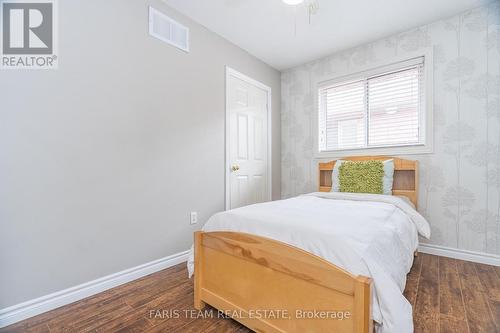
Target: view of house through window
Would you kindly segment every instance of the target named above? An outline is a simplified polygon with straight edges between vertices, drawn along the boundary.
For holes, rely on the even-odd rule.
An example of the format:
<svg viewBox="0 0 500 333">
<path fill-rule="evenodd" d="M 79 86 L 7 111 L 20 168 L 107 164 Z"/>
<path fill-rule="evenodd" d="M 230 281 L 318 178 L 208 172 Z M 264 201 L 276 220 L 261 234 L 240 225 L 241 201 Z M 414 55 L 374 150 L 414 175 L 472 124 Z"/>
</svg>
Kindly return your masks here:
<svg viewBox="0 0 500 333">
<path fill-rule="evenodd" d="M 411 61 L 411 66 L 406 61 L 399 69 L 392 66 L 390 71 L 382 69 L 375 75 L 363 75 L 340 82 L 323 86 L 319 90 L 319 139 L 320 151 L 330 151 L 363 148 L 418 145 L 424 143 L 423 128 L 423 114 L 424 110 L 423 95 L 423 70 L 424 64 L 423 57 Z"/>
</svg>

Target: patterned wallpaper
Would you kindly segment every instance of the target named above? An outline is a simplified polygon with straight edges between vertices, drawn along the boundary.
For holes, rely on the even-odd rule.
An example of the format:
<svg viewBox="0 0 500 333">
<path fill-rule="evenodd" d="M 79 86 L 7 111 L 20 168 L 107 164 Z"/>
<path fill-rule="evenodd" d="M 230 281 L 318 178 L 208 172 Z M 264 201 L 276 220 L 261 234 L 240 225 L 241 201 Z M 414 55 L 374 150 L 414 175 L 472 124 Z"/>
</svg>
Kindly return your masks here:
<svg viewBox="0 0 500 333">
<path fill-rule="evenodd" d="M 425 48 L 434 47 L 434 154 L 404 156 L 420 161 L 420 186 L 419 209 L 432 225 L 432 236 L 429 242 L 433 244 L 474 251 L 500 254 L 500 1 L 468 11 L 459 15 L 381 40 L 331 55 L 331 56 L 282 72 L 282 198 L 317 190 L 317 160 L 313 158 L 314 110 L 317 83 L 334 77 L 348 68 L 355 72 L 357 67 L 379 62 L 384 59 Z"/>
</svg>

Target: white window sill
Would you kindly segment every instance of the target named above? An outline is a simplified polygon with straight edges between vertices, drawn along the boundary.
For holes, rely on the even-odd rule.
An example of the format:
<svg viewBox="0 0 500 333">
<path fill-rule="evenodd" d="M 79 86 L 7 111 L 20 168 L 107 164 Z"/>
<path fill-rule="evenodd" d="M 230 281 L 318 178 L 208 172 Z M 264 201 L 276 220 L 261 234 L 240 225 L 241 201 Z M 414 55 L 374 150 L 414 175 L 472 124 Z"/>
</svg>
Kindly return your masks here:
<svg viewBox="0 0 500 333">
<path fill-rule="evenodd" d="M 390 147 L 384 147 L 362 148 L 341 150 L 320 152 L 318 150 L 314 155 L 315 159 L 335 158 L 339 158 L 353 156 L 394 156 L 401 155 L 424 154 L 428 154 L 433 153 L 433 149 L 432 145 L 427 144 L 427 145 L 404 146 Z"/>
</svg>

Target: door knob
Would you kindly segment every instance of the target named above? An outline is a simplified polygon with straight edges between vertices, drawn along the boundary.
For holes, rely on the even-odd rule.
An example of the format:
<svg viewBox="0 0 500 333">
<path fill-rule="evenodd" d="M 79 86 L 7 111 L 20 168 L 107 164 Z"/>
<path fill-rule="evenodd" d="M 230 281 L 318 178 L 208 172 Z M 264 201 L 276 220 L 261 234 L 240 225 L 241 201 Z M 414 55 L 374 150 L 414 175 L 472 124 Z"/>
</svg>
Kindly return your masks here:
<svg viewBox="0 0 500 333">
<path fill-rule="evenodd" d="M 237 171 L 241 168 L 237 165 L 233 165 L 231 169 L 233 172 L 236 171 Z"/>
</svg>

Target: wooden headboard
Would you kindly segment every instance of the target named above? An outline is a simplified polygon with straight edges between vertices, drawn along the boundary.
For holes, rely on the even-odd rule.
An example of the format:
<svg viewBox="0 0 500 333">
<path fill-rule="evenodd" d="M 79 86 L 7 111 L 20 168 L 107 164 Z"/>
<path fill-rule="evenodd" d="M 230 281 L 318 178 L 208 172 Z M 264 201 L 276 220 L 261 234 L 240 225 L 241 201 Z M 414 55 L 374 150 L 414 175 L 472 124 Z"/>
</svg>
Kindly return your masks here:
<svg viewBox="0 0 500 333">
<path fill-rule="evenodd" d="M 382 160 L 393 159 L 395 168 L 394 172 L 393 191 L 393 195 L 405 196 L 409 198 L 412 203 L 417 207 L 418 197 L 418 161 L 407 160 L 393 157 L 383 156 L 357 156 L 355 157 L 351 157 L 341 158 L 341 160 L 359 161 L 372 160 Z M 330 192 L 332 185 L 332 173 L 336 160 L 324 163 L 319 163 L 319 192 Z"/>
</svg>

